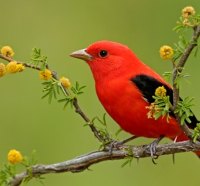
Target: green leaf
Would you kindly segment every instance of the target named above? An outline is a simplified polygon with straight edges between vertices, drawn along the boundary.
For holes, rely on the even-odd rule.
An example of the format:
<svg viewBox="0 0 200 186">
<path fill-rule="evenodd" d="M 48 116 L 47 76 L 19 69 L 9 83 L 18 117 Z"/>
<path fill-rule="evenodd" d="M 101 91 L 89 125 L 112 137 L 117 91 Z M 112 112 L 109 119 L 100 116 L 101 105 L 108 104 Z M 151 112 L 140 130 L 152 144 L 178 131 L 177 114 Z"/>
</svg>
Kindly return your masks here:
<svg viewBox="0 0 200 186">
<path fill-rule="evenodd" d="M 169 122 L 170 117 L 169 112 L 170 114 L 170 109 L 172 106 L 170 102 L 170 97 L 168 96 L 161 97 L 159 96 L 154 96 L 156 95 L 152 96 L 154 100 L 155 100 L 153 104 L 155 106 L 151 106 L 147 107 L 149 110 L 148 114 L 147 112 L 148 117 L 152 117 L 156 120 L 160 118 L 161 117 L 166 117 L 167 122 Z"/>
<path fill-rule="evenodd" d="M 42 70 L 46 69 L 47 65 L 47 56 L 42 55 L 41 53 L 41 49 L 37 48 L 33 48 L 32 50 L 31 59 L 31 63 L 29 63 L 36 67 L 38 67 Z"/>
<path fill-rule="evenodd" d="M 53 79 L 52 80 L 44 82 L 41 84 L 45 87 L 43 89 L 44 95 L 42 97 L 43 100 L 44 98 L 48 97 L 48 101 L 50 104 L 53 98 L 56 99 L 57 99 L 57 95 L 58 95 L 61 88 L 59 82 Z"/>
<path fill-rule="evenodd" d="M 194 141 L 195 143 L 200 136 L 200 123 L 198 123 L 196 127 L 194 129 L 193 136 L 192 134 L 193 139 L 193 143 Z"/>
<path fill-rule="evenodd" d="M 131 166 L 131 164 L 133 160 L 134 159 L 129 157 L 121 166 L 122 168 L 128 165 Z"/>
<path fill-rule="evenodd" d="M 172 77 L 172 72 L 164 72 L 163 75 L 166 81 L 170 82 Z"/>
<path fill-rule="evenodd" d="M 104 113 L 102 119 L 101 119 L 97 116 L 92 119 L 92 122 L 96 122 L 94 121 L 96 120 L 100 123 L 105 126 L 107 126 L 106 119 L 106 113 Z"/>
<path fill-rule="evenodd" d="M 193 102 L 194 98 L 188 97 L 186 97 L 186 98 L 182 100 L 178 100 L 180 101 L 178 102 L 176 110 L 173 112 L 179 116 L 181 124 L 183 125 L 185 122 L 186 121 L 190 123 L 191 122 L 190 117 L 194 115 L 193 114 L 191 110 L 192 105 L 193 107 Z"/>
<path fill-rule="evenodd" d="M 178 32 L 179 32 L 184 29 L 184 26 L 182 25 L 178 25 L 174 27 L 173 30 L 173 31 Z"/>
<path fill-rule="evenodd" d="M 70 103 L 71 105 L 72 106 L 74 98 L 76 97 L 73 96 L 68 96 L 62 99 L 58 100 L 58 102 L 64 103 L 64 108 L 62 109 L 65 109 Z"/>
<path fill-rule="evenodd" d="M 71 87 L 71 91 L 76 95 L 80 95 L 80 94 L 84 93 L 83 90 L 86 86 L 80 86 L 78 82 L 77 82 L 74 84 L 76 85 Z"/>
<path fill-rule="evenodd" d="M 41 99 L 43 99 L 49 95 L 49 92 L 48 92 L 42 96 Z"/>
<path fill-rule="evenodd" d="M 155 120 L 159 119 L 162 115 L 162 112 L 157 112 L 155 113 L 154 114 L 154 118 Z"/>
<path fill-rule="evenodd" d="M 120 128 L 115 132 L 115 136 L 118 136 L 120 132 L 121 133 L 123 130 L 124 129 Z"/>
<path fill-rule="evenodd" d="M 49 95 L 48 99 L 48 103 L 51 103 L 53 95 L 52 91 L 51 89 Z"/>
</svg>

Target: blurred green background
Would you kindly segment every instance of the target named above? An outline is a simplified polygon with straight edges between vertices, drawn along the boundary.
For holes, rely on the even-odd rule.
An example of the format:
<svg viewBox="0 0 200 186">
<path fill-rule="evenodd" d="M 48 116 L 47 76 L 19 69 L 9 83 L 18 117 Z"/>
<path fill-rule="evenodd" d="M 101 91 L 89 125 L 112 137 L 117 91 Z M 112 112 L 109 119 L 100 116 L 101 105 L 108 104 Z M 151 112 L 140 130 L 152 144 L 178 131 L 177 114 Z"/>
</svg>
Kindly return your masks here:
<svg viewBox="0 0 200 186">
<path fill-rule="evenodd" d="M 161 74 L 165 71 L 171 71 L 171 64 L 160 59 L 158 51 L 161 44 L 172 44 L 178 40 L 178 35 L 172 31 L 183 7 L 193 5 L 199 13 L 200 7 L 199 0 L 178 0 L 174 1 L 148 0 L 109 0 L 94 1 L 62 0 L 52 1 L 30 0 L 6 1 L 0 0 L 1 11 L 0 46 L 9 45 L 13 47 L 16 54 L 15 59 L 23 61 L 29 61 L 32 48 L 37 47 L 41 48 L 43 53 L 48 56 L 49 66 L 58 72 L 60 76 L 64 75 L 70 78 L 72 82 L 78 81 L 82 84 L 87 86 L 85 93 L 79 99 L 80 104 L 83 109 L 91 118 L 95 116 L 102 116 L 105 111 L 99 102 L 94 90 L 94 83 L 89 69 L 84 62 L 69 57 L 69 53 L 87 46 L 97 40 L 106 39 L 120 42 L 126 44 L 137 54 L 139 58 Z M 25 72 L 6 76 L 0 79 L 1 90 L 0 95 L 1 114 L 0 125 L 0 168 L 6 160 L 7 152 L 14 147 L 19 150 L 25 155 L 29 156 L 34 148 L 37 152 L 38 162 L 48 164 L 63 161 L 97 149 L 99 145 L 93 135 L 87 127 L 83 127 L 84 121 L 69 108 L 62 110 L 63 105 L 56 102 L 48 105 L 47 100 L 41 100 L 42 92 L 41 80 L 39 80 L 37 72 L 27 68 Z M 108 161 L 89 167 L 93 170 L 75 174 L 69 173 L 45 175 L 45 185 L 52 186 L 56 185 L 63 186 L 69 185 L 84 186 L 93 185 L 97 186 L 104 185 L 134 185 L 141 186 L 152 185 L 156 186 L 183 185 L 199 185 L 199 172 L 200 160 L 192 153 L 176 154 L 176 162 L 174 166 L 171 155 L 158 158 L 158 164 L 154 165 L 149 158 L 140 159 L 139 164 L 135 159 L 130 167 L 121 168 L 123 161 Z M 200 57 L 196 58 L 191 57 L 186 70 L 192 77 L 182 85 L 182 96 L 195 96 L 195 104 L 194 111 L 200 119 L 199 76 L 200 65 L 199 63 Z M 117 131 L 118 127 L 112 119 L 108 117 L 109 129 L 113 134 Z M 139 144 L 149 143 L 153 140 L 140 139 L 133 142 Z M 119 138 L 124 139 L 130 135 L 121 132 Z M 33 180 L 27 185 L 34 186 L 41 184 Z"/>
</svg>

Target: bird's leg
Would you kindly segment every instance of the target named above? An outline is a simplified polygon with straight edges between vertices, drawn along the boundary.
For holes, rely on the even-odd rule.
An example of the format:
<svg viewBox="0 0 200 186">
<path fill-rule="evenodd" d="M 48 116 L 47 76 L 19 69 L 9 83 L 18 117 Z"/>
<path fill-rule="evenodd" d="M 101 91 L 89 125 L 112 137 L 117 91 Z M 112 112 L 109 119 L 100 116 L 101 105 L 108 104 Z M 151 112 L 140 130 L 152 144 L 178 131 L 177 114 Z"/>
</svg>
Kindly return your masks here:
<svg viewBox="0 0 200 186">
<path fill-rule="evenodd" d="M 153 163 L 156 164 L 155 159 L 159 158 L 157 157 L 159 156 L 155 156 L 156 152 L 156 147 L 159 143 L 164 137 L 163 135 L 153 141 L 152 143 L 148 145 L 150 152 L 152 160 Z"/>
<path fill-rule="evenodd" d="M 119 142 L 121 145 L 126 144 L 126 143 L 135 139 L 139 137 L 137 136 L 132 136 L 128 138 Z"/>
<path fill-rule="evenodd" d="M 109 152 L 112 154 L 113 149 L 119 149 L 119 147 L 132 140 L 138 138 L 138 136 L 131 136 L 131 137 L 121 141 L 115 141 L 115 140 L 110 143 L 109 146 Z"/>
</svg>

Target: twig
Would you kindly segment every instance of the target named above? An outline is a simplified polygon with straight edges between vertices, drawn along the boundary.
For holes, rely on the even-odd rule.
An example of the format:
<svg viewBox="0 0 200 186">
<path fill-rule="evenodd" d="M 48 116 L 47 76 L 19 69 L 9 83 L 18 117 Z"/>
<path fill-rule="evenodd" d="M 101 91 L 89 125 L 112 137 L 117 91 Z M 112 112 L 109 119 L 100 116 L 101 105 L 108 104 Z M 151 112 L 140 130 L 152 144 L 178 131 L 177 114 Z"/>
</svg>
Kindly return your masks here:
<svg viewBox="0 0 200 186">
<path fill-rule="evenodd" d="M 146 146 L 124 146 L 126 145 L 122 146 L 120 150 L 114 150 L 113 149 L 112 154 L 108 151 L 98 151 L 92 152 L 70 160 L 58 163 L 46 165 L 35 165 L 31 167 L 31 173 L 26 171 L 16 175 L 15 176 L 10 182 L 10 186 L 19 186 L 23 180 L 30 176 L 35 177 L 46 174 L 53 173 L 71 172 L 75 173 L 80 172 L 86 170 L 90 166 L 97 163 L 104 161 L 111 160 L 116 160 L 128 158 L 139 158 L 150 157 L 151 155 L 149 148 Z M 194 143 L 190 141 L 185 141 L 181 142 L 167 144 L 159 145 L 156 148 L 156 153 L 155 155 L 159 156 L 166 155 L 183 152 L 195 151 L 199 151 L 200 149 L 200 142 Z M 131 150 L 131 155 L 130 153 Z"/>
<path fill-rule="evenodd" d="M 17 61 L 10 57 L 5 56 L 1 54 L 0 53 L 0 58 L 5 60 L 6 61 L 11 62 L 12 61 L 16 61 L 17 63 L 21 63 L 22 64 L 26 67 L 34 69 L 39 71 L 42 69 L 33 65 L 28 64 L 20 61 Z"/>
<path fill-rule="evenodd" d="M 105 138 L 100 132 L 94 125 L 94 124 L 87 116 L 82 110 L 79 105 L 78 102 L 77 98 L 74 98 L 73 103 L 74 109 L 75 107 L 75 112 L 79 114 L 89 126 L 92 131 L 94 135 L 99 141 L 103 143 L 107 141 L 109 141 L 112 139 L 108 139 L 108 136 L 105 140 Z"/>
<path fill-rule="evenodd" d="M 80 115 L 83 119 L 89 126 L 94 135 L 100 142 L 105 143 L 103 142 L 108 141 L 112 139 L 105 139 L 105 138 L 94 125 L 94 124 L 89 118 L 83 111 L 79 105 L 77 98 L 74 98 L 73 101 L 73 105 L 76 113 Z M 26 67 L 34 69 L 39 71 L 43 70 L 39 67 L 37 67 L 33 65 L 30 65 L 30 64 L 19 61 L 15 61 L 18 63 L 19 63 L 23 64 Z M 1 58 L 9 62 L 14 61 L 14 59 L 10 57 L 5 56 L 1 54 L 0 53 L 0 58 Z M 59 80 L 58 76 L 57 75 L 56 71 L 51 70 L 53 78 L 57 80 Z M 69 93 L 68 93 L 66 88 L 64 87 L 62 87 L 62 90 L 66 93 L 64 94 L 69 95 Z M 47 64 L 46 67 L 47 68 L 49 69 L 49 67 Z"/>
<path fill-rule="evenodd" d="M 197 45 L 197 41 L 200 35 L 200 25 L 199 25 L 195 27 L 194 26 L 194 30 L 192 38 L 189 45 L 187 46 L 178 63 L 175 67 L 174 65 L 173 78 L 173 110 L 175 110 L 177 106 L 179 99 L 179 88 L 177 84 L 176 80 L 180 73 L 183 71 L 184 67 L 185 64 L 192 51 Z M 192 133 L 188 127 L 186 126 L 188 125 L 181 125 L 180 119 L 178 115 L 176 114 L 175 113 L 177 121 L 180 125 L 180 126 L 186 135 L 191 139 L 192 139 Z"/>
</svg>

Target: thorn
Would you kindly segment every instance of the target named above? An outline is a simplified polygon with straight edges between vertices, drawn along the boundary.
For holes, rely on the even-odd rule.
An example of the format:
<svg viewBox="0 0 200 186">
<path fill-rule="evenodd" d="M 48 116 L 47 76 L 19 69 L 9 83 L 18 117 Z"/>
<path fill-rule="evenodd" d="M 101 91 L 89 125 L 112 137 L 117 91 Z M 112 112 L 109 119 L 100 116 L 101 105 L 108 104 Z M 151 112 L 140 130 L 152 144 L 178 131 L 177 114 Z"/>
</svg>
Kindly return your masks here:
<svg viewBox="0 0 200 186">
<path fill-rule="evenodd" d="M 173 164 L 175 164 L 175 154 L 173 152 L 172 157 Z"/>
<path fill-rule="evenodd" d="M 172 161 L 174 165 L 175 163 L 175 154 L 173 152 L 172 157 Z M 174 143 L 178 142 L 177 141 L 178 136 L 176 136 L 173 142 Z"/>
<path fill-rule="evenodd" d="M 178 136 L 175 137 L 173 142 L 176 143 Z"/>
</svg>

